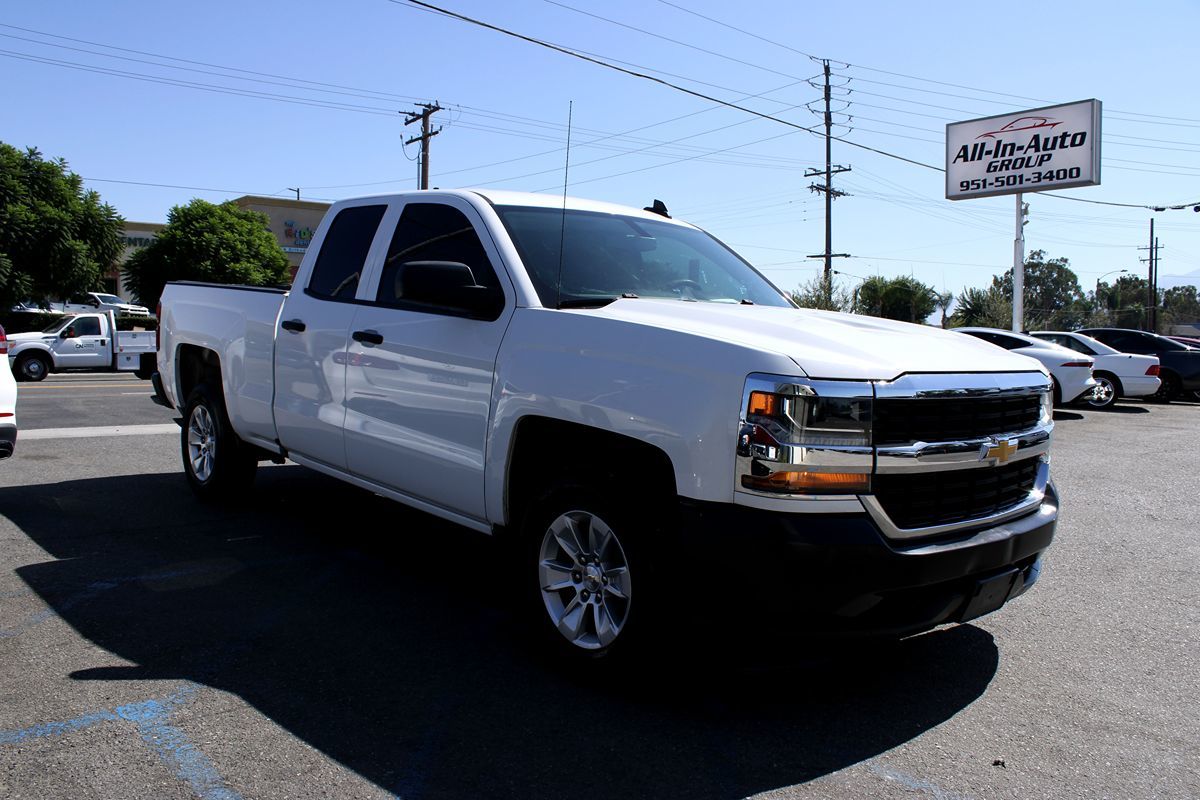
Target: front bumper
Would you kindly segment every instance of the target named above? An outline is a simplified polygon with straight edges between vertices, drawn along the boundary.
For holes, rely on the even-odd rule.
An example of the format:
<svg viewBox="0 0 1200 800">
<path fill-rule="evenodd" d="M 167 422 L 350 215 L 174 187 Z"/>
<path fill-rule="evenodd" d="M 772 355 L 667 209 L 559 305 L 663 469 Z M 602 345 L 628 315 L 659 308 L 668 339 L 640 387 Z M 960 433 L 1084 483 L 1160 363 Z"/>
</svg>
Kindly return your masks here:
<svg viewBox="0 0 1200 800">
<path fill-rule="evenodd" d="M 730 631 L 747 630 L 747 621 L 752 621 L 755 638 L 765 633 L 786 638 L 798 634 L 825 638 L 900 637 L 915 634 L 945 623 L 963 622 L 994 610 L 1031 588 L 1040 574 L 1042 554 L 1052 542 L 1059 503 L 1051 483 L 1040 506 L 1027 515 L 989 527 L 918 542 L 890 542 L 866 514 L 786 514 L 724 504 L 681 501 L 680 547 L 700 569 L 721 579 L 707 582 L 720 588 L 719 596 L 709 600 L 703 613 L 708 622 L 718 621 Z"/>
</svg>

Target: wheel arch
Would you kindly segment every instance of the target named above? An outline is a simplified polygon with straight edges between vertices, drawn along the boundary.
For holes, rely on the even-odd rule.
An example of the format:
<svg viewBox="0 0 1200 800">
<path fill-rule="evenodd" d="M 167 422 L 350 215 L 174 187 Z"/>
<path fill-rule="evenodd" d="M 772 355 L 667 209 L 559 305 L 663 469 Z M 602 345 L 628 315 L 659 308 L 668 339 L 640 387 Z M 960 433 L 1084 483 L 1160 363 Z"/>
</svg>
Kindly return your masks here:
<svg viewBox="0 0 1200 800">
<path fill-rule="evenodd" d="M 181 403 L 185 403 L 194 388 L 202 384 L 208 384 L 223 397 L 224 393 L 220 356 L 213 350 L 195 345 L 183 344 L 178 347 L 175 357 L 175 363 L 177 395 Z"/>
<path fill-rule="evenodd" d="M 673 502 L 677 495 L 675 471 L 668 453 L 653 445 L 622 434 L 574 422 L 539 416 L 526 416 L 517 422 L 507 461 L 504 503 L 504 522 L 511 530 L 519 527 L 530 505 L 551 481 L 570 476 L 584 483 L 607 483 L 628 492 L 631 498 L 668 498 Z"/>
</svg>

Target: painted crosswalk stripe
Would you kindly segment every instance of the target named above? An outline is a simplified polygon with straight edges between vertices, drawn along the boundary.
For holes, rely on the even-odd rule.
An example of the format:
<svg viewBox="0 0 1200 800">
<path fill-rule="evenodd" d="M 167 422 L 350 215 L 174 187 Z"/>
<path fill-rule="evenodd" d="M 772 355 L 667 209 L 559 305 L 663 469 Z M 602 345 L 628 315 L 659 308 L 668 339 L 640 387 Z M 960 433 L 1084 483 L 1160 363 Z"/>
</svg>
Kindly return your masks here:
<svg viewBox="0 0 1200 800">
<path fill-rule="evenodd" d="M 176 423 L 98 427 L 85 427 L 20 430 L 18 435 L 20 441 L 44 439 L 98 438 L 103 437 L 178 434 L 180 429 Z"/>
</svg>

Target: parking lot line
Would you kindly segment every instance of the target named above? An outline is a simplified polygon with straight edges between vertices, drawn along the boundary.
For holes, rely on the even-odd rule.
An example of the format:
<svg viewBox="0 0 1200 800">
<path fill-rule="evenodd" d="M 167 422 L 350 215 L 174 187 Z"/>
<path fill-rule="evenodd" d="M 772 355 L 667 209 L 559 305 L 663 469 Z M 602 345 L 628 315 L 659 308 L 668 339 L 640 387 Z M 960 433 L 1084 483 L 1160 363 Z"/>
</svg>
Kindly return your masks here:
<svg viewBox="0 0 1200 800">
<path fill-rule="evenodd" d="M 179 426 L 174 423 L 118 426 L 60 428 L 20 430 L 19 437 L 20 441 L 124 436 L 179 434 Z"/>
</svg>

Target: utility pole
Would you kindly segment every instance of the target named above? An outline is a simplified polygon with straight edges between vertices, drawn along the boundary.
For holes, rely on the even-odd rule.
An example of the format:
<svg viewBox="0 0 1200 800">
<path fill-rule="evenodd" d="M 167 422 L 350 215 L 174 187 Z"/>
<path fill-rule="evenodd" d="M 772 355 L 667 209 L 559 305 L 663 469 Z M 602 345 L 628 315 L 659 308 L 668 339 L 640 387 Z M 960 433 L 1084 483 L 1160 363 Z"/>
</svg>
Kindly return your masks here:
<svg viewBox="0 0 1200 800">
<path fill-rule="evenodd" d="M 301 198 L 300 195 L 301 189 L 298 187 L 286 187 L 290 191 L 294 191 L 296 194 L 296 199 L 298 202 Z"/>
<path fill-rule="evenodd" d="M 816 170 L 807 170 L 804 177 L 814 177 L 824 174 L 824 185 L 810 184 L 809 189 L 818 193 L 825 193 L 825 249 L 823 254 L 807 257 L 824 259 L 824 284 L 827 301 L 831 299 L 832 289 L 832 258 L 837 257 L 848 257 L 848 254 L 832 252 L 832 202 L 835 197 L 846 196 L 845 192 L 832 189 L 832 175 L 850 171 L 850 167 L 836 166 L 832 164 L 831 144 L 832 140 L 831 79 L 830 61 L 824 58 L 823 63 L 824 87 L 824 110 L 823 119 L 825 131 L 825 145 L 826 163 L 824 171 Z"/>
<path fill-rule="evenodd" d="M 1137 249 L 1148 251 L 1148 258 L 1138 260 L 1148 263 L 1147 284 L 1147 291 L 1145 323 L 1146 330 L 1157 333 L 1157 286 L 1159 251 L 1160 246 L 1157 238 L 1154 233 L 1154 218 L 1150 219 L 1150 235 L 1148 247 Z"/>
<path fill-rule="evenodd" d="M 430 116 L 443 109 L 436 102 L 432 104 L 418 104 L 422 112 L 409 114 L 406 118 L 404 124 L 405 126 L 421 120 L 422 133 L 405 141 L 405 145 L 420 141 L 421 149 L 419 160 L 420 168 L 420 189 L 429 189 L 429 140 L 441 131 L 440 127 L 436 130 L 430 131 Z"/>
<path fill-rule="evenodd" d="M 1013 332 L 1021 332 L 1024 328 L 1023 322 L 1024 308 L 1024 251 L 1025 243 L 1023 229 L 1027 221 L 1029 204 L 1023 203 L 1023 193 L 1016 193 L 1016 205 L 1013 272 L 1012 327 Z"/>
</svg>

